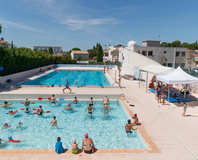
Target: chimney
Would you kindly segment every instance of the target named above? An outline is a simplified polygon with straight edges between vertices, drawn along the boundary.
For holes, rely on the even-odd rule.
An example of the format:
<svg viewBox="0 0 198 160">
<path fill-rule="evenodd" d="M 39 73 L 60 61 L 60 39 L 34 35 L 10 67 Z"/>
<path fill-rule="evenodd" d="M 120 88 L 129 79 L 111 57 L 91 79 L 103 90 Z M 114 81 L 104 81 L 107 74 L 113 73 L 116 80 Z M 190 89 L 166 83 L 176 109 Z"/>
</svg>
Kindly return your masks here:
<svg viewBox="0 0 198 160">
<path fill-rule="evenodd" d="M 1 38 L 1 41 L 4 41 L 4 38 Z"/>
</svg>

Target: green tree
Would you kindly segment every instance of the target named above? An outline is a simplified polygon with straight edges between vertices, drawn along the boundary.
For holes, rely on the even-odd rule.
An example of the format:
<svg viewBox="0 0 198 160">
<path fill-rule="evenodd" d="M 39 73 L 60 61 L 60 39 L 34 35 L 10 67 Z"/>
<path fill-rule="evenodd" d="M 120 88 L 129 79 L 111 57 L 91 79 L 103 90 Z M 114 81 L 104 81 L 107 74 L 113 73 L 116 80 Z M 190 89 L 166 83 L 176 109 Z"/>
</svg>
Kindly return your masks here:
<svg viewBox="0 0 198 160">
<path fill-rule="evenodd" d="M 77 50 L 81 51 L 81 49 L 79 48 L 72 48 L 72 50 Z"/>
<path fill-rule="evenodd" d="M 162 47 L 168 47 L 168 46 L 167 42 L 163 42 L 159 45 Z"/>
<path fill-rule="evenodd" d="M 181 47 L 186 48 L 188 48 L 189 44 L 186 42 L 185 42 L 181 44 Z"/>
<path fill-rule="evenodd" d="M 118 47 L 124 46 L 121 44 L 117 44 L 119 45 L 115 45 Z"/>
<path fill-rule="evenodd" d="M 52 47 L 49 47 L 49 53 L 52 54 L 53 54 L 53 50 Z"/>
<path fill-rule="evenodd" d="M 87 50 L 89 54 L 89 58 L 92 59 L 93 59 L 93 57 L 97 56 L 96 49 L 90 49 L 88 50 Z"/>
<path fill-rule="evenodd" d="M 173 47 L 172 44 L 173 43 L 169 43 L 168 42 L 167 47 Z"/>
<path fill-rule="evenodd" d="M 97 58 L 97 62 L 103 62 L 103 50 L 101 44 L 97 43 L 96 48 Z"/>
<path fill-rule="evenodd" d="M 80 55 L 77 59 L 78 60 L 82 60 L 83 59 Z"/>
<path fill-rule="evenodd" d="M 172 42 L 172 47 L 180 47 L 181 43 L 181 41 L 177 40 Z"/>
<path fill-rule="evenodd" d="M 2 27 L 0 23 L 0 35 L 2 31 Z"/>
</svg>

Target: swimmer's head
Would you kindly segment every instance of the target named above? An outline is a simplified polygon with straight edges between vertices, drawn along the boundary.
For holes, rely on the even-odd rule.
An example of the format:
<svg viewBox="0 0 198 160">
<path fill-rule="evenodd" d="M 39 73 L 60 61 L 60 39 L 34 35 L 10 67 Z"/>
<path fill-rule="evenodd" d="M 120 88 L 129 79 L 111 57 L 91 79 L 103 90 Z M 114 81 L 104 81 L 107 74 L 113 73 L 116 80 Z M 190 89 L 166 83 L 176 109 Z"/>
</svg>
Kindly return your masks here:
<svg viewBox="0 0 198 160">
<path fill-rule="evenodd" d="M 68 80 L 65 81 L 68 82 Z"/>
<path fill-rule="evenodd" d="M 84 136 L 86 138 L 88 138 L 88 133 L 85 133 Z"/>
<path fill-rule="evenodd" d="M 3 124 L 6 126 L 8 126 L 8 123 Z"/>
<path fill-rule="evenodd" d="M 135 112 L 134 117 L 137 117 L 137 114 Z"/>
<path fill-rule="evenodd" d="M 6 101 L 3 103 L 7 104 L 9 102 Z"/>
<path fill-rule="evenodd" d="M 89 106 L 92 106 L 90 103 Z"/>
<path fill-rule="evenodd" d="M 56 118 L 56 116 L 53 116 L 54 121 Z"/>
<path fill-rule="evenodd" d="M 42 106 L 39 106 L 39 108 L 42 108 Z"/>
<path fill-rule="evenodd" d="M 12 136 L 9 136 L 8 139 L 12 139 Z"/>
<path fill-rule="evenodd" d="M 61 139 L 61 137 L 59 137 L 58 136 L 57 141 L 60 141 Z"/>
<path fill-rule="evenodd" d="M 51 96 L 54 97 L 54 95 Z"/>
<path fill-rule="evenodd" d="M 68 106 L 70 106 L 70 103 L 68 103 Z"/>
<path fill-rule="evenodd" d="M 10 111 L 9 109 L 9 112 L 13 112 L 12 108 Z"/>
<path fill-rule="evenodd" d="M 74 98 L 77 99 L 77 97 Z"/>
<path fill-rule="evenodd" d="M 90 98 L 93 99 L 93 97 Z"/>
<path fill-rule="evenodd" d="M 20 122 L 18 123 L 22 125 L 24 123 Z"/>
<path fill-rule="evenodd" d="M 128 121 L 128 124 L 132 123 L 131 122 L 130 118 Z"/>
<path fill-rule="evenodd" d="M 76 139 L 75 138 L 72 140 L 74 144 L 75 142 L 76 144 Z"/>
<path fill-rule="evenodd" d="M 26 100 L 28 100 L 27 98 Z"/>
<path fill-rule="evenodd" d="M 30 108 L 26 108 L 26 111 L 30 110 L 28 109 Z"/>
</svg>

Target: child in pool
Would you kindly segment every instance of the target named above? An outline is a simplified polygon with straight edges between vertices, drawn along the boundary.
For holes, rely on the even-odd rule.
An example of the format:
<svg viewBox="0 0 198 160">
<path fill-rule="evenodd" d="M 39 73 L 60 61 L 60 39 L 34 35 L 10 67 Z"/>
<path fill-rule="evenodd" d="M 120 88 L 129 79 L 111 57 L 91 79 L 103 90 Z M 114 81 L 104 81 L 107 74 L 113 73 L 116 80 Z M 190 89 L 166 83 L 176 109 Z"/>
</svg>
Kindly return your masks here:
<svg viewBox="0 0 198 160">
<path fill-rule="evenodd" d="M 10 127 L 12 126 L 7 124 L 9 123 L 5 123 L 2 128 L 5 129 L 9 127 Z"/>
</svg>

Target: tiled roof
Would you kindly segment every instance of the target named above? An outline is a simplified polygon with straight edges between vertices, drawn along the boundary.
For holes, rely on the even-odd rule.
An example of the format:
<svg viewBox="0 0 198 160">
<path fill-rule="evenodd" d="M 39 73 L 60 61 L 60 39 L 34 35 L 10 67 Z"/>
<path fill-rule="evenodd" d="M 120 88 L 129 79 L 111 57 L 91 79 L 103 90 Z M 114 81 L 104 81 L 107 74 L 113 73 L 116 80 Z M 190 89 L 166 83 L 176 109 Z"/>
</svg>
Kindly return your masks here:
<svg viewBox="0 0 198 160">
<path fill-rule="evenodd" d="M 81 51 L 73 50 L 72 53 L 75 54 L 90 54 L 86 51 Z"/>
</svg>

